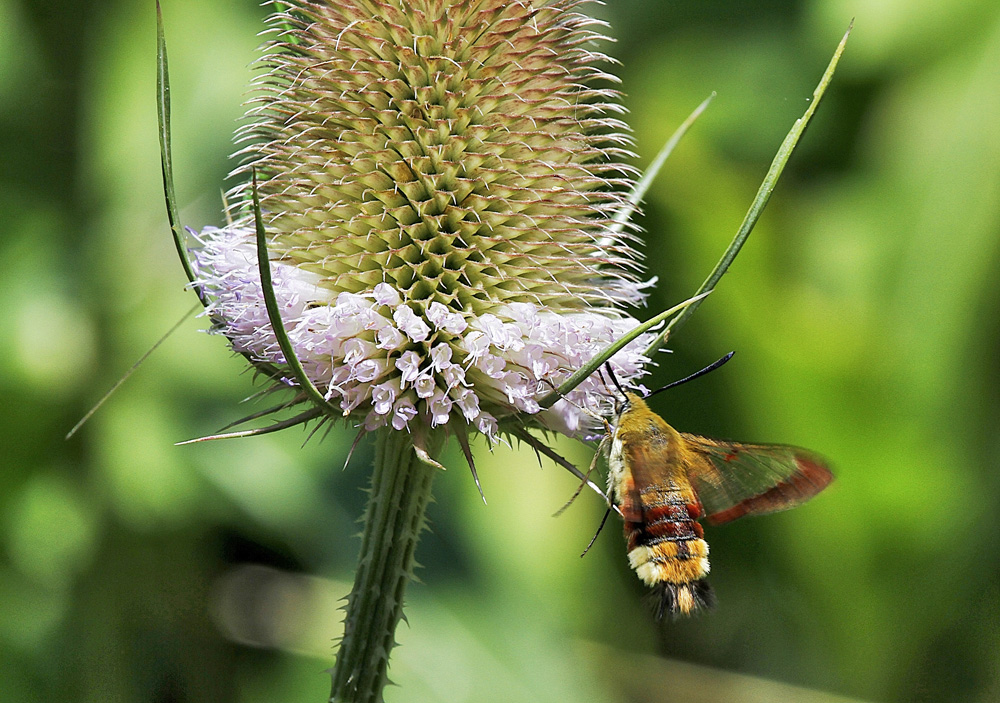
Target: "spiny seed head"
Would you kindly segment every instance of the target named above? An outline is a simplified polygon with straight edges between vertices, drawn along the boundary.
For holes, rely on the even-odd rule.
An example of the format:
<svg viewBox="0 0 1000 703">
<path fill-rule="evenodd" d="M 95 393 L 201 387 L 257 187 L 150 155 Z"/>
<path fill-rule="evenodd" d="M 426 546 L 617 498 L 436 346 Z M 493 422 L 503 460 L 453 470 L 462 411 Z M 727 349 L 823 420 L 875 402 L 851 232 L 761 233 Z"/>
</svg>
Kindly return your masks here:
<svg viewBox="0 0 1000 703">
<path fill-rule="evenodd" d="M 630 182 L 624 124 L 610 116 L 620 111 L 612 78 L 598 67 L 608 59 L 593 49 L 599 23 L 579 12 L 580 0 L 298 0 L 272 18 L 276 37 L 267 44 L 258 91 L 241 136 L 242 176 L 255 169 L 283 321 L 309 376 L 346 414 L 361 413 L 369 429 L 388 424 L 402 430 L 416 417 L 434 427 L 458 418 L 493 437 L 499 420 L 515 412 L 538 413 L 538 398 L 636 323 L 619 308 L 642 300 L 635 254 L 612 224 Z M 203 246 L 195 255 L 214 319 L 236 348 L 257 360 L 284 364 L 264 310 L 255 261 L 249 184 L 231 193 L 233 226 L 202 231 Z M 571 403 L 561 403 L 539 417 L 549 427 L 576 432 L 586 416 Z M 642 339 L 615 357 L 616 372 L 627 379 L 642 374 Z M 596 409 L 605 397 L 600 381 L 590 380 L 569 398 L 576 404 Z"/>
</svg>

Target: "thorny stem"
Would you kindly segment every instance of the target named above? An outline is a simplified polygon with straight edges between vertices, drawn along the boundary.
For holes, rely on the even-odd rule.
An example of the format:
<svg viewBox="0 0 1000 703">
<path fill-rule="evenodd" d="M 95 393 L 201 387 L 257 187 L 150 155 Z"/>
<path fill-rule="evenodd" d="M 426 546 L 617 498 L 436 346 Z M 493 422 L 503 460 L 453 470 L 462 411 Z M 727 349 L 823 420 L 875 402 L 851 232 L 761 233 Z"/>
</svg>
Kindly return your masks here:
<svg viewBox="0 0 1000 703">
<path fill-rule="evenodd" d="M 425 511 L 430 499 L 432 480 L 437 469 L 421 461 L 416 455 L 411 436 L 406 432 L 385 428 L 376 431 L 376 453 L 369 500 L 365 515 L 361 552 L 354 585 L 346 607 L 345 629 L 333 673 L 331 703 L 381 703 L 383 689 L 387 682 L 388 655 L 395 644 L 395 629 L 402 615 L 405 588 L 412 576 L 416 543 L 425 524 Z M 442 433 L 430 433 L 428 453 L 435 456 L 443 443 Z"/>
</svg>

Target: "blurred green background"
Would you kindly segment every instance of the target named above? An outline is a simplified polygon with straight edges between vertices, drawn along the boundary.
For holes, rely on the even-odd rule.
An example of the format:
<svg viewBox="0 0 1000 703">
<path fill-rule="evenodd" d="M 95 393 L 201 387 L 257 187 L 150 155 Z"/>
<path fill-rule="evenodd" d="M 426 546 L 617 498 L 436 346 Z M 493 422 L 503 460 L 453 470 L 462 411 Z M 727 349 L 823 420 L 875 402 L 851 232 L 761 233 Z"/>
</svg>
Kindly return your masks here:
<svg viewBox="0 0 1000 703">
<path fill-rule="evenodd" d="M 833 85 L 750 242 L 717 291 L 675 341 L 652 382 L 676 378 L 735 348 L 739 353 L 726 369 L 657 399 L 656 408 L 680 429 L 722 437 L 801 444 L 830 456 L 839 479 L 823 496 L 796 511 L 708 529 L 719 608 L 694 621 L 654 624 L 613 521 L 585 559 L 578 558 L 601 517 L 600 501 L 586 494 L 560 519 L 550 517 L 576 487 L 570 475 L 524 451 L 478 452 L 489 507 L 484 508 L 459 457 L 449 453 L 418 558 L 422 563 L 393 663 L 388 701 L 943 701 L 1000 700 L 1000 545 L 998 247 L 1000 236 L 1000 6 L 993 0 L 788 1 L 612 0 L 597 12 L 611 23 L 641 163 L 647 163 L 683 118 L 713 89 L 719 96 L 670 159 L 649 197 L 644 218 L 649 270 L 661 278 L 651 308 L 660 310 L 692 293 L 728 243 L 785 132 L 798 116 L 852 15 L 856 27 Z M 0 0 L 0 370 L 3 396 L 0 492 L 0 684 L 4 701 L 321 701 L 354 561 L 371 449 L 363 444 L 345 472 L 348 430 L 306 445 L 301 430 L 244 441 L 176 447 L 174 442 L 213 431 L 249 410 L 237 403 L 255 389 L 242 361 L 190 319 L 73 440 L 62 440 L 68 429 L 194 301 L 172 251 L 161 195 L 155 109 L 155 29 L 153 0 Z M 178 196 L 186 225 L 220 224 L 221 192 L 264 12 L 254 0 L 166 0 L 164 10 L 171 61 Z M 586 466 L 589 450 L 567 441 L 561 450 Z"/>
</svg>

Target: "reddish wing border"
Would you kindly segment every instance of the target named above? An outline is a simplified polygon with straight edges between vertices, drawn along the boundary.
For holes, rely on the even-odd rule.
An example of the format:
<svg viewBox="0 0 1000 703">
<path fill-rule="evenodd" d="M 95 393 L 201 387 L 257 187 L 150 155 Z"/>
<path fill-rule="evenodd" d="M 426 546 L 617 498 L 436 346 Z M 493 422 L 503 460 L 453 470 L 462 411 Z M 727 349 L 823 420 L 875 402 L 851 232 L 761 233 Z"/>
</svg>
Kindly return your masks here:
<svg viewBox="0 0 1000 703">
<path fill-rule="evenodd" d="M 803 503 L 821 491 L 834 479 L 825 460 L 817 454 L 801 448 L 785 445 L 761 445 L 726 442 L 683 433 L 682 437 L 688 444 L 690 459 L 687 466 L 688 474 L 702 503 L 709 524 L 721 524 L 749 514 L 763 514 L 784 510 Z"/>
</svg>

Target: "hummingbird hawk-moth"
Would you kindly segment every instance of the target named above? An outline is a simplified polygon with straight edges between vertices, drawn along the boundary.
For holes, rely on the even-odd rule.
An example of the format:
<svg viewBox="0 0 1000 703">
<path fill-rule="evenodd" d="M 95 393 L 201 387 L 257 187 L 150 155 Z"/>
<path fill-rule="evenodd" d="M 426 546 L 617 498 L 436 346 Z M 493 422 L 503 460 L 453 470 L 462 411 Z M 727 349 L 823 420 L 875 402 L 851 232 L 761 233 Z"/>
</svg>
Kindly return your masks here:
<svg viewBox="0 0 1000 703">
<path fill-rule="evenodd" d="M 677 431 L 650 409 L 643 397 L 622 389 L 612 372 L 611 377 L 622 396 L 616 401 L 615 420 L 609 436 L 609 493 L 623 516 L 629 563 L 642 581 L 659 592 L 657 617 L 687 615 L 712 605 L 714 598 L 706 578 L 709 571 L 708 547 L 699 518 L 715 526 L 746 515 L 763 514 L 784 510 L 803 503 L 826 487 L 834 479 L 824 459 L 811 451 L 788 445 L 726 442 Z M 709 367 L 654 392 L 673 387 L 717 368 L 730 358 L 730 354 Z"/>
</svg>

